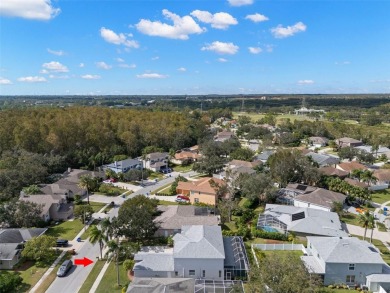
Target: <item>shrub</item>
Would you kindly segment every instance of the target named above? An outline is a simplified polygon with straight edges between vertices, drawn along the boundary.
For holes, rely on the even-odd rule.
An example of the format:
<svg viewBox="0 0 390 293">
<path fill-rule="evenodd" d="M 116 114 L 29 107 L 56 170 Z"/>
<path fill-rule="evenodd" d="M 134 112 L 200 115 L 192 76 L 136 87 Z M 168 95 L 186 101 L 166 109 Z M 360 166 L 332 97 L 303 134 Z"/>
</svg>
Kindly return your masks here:
<svg viewBox="0 0 390 293">
<path fill-rule="evenodd" d="M 276 232 L 269 232 L 262 230 L 256 230 L 252 231 L 252 233 L 253 236 L 258 238 L 271 239 L 275 240 L 286 241 L 288 240 L 288 236 L 287 235 Z"/>
</svg>

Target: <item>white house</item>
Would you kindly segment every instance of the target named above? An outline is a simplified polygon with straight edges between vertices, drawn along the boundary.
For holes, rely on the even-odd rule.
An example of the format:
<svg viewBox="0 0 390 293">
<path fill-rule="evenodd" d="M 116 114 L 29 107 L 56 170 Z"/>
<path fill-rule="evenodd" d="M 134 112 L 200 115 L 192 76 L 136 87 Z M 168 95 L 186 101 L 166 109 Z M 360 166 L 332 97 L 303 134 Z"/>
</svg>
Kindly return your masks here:
<svg viewBox="0 0 390 293">
<path fill-rule="evenodd" d="M 116 173 L 124 173 L 130 170 L 135 169 L 140 169 L 142 166 L 142 161 L 141 161 L 137 159 L 127 158 L 129 159 L 118 161 L 116 161 L 113 163 L 106 165 L 103 166 L 103 169 L 110 169 Z"/>
<path fill-rule="evenodd" d="M 154 152 L 156 153 L 151 153 L 147 155 L 145 161 L 144 159 L 144 164 L 145 168 L 149 169 L 155 172 L 157 172 L 168 167 L 169 154 L 165 152 L 166 153 Z"/>
<path fill-rule="evenodd" d="M 382 274 L 386 265 L 382 258 L 378 249 L 373 245 L 367 242 L 354 237 L 307 237 L 308 241 L 307 248 L 307 256 L 300 257 L 310 272 L 321 275 L 325 285 L 335 284 L 362 285 L 366 284 L 366 277 L 373 274 Z"/>
<path fill-rule="evenodd" d="M 304 156 L 311 157 L 314 162 L 315 162 L 321 167 L 336 165 L 336 164 L 340 163 L 340 159 L 338 157 L 330 155 L 316 153 L 314 152 L 309 152 Z"/>
<path fill-rule="evenodd" d="M 182 226 L 181 233 L 177 233 L 173 238 L 174 242 L 173 248 L 159 247 L 143 247 L 142 251 L 138 252 L 135 256 L 134 276 L 143 278 L 148 277 L 173 278 L 186 278 L 218 280 L 230 279 L 241 273 L 245 274 L 248 269 L 248 262 L 244 244 L 241 238 L 237 237 L 222 237 L 221 226 L 213 226 L 193 225 L 191 226 Z"/>
</svg>

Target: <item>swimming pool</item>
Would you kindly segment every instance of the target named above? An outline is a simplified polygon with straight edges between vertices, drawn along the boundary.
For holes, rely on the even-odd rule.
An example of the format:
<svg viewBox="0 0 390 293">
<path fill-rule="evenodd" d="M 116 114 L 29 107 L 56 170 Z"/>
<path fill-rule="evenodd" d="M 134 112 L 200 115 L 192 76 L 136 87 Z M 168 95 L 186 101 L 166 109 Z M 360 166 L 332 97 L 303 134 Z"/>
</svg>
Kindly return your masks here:
<svg viewBox="0 0 390 293">
<path fill-rule="evenodd" d="M 267 232 L 279 232 L 278 230 L 272 227 L 268 226 L 262 226 L 261 229 Z"/>
</svg>

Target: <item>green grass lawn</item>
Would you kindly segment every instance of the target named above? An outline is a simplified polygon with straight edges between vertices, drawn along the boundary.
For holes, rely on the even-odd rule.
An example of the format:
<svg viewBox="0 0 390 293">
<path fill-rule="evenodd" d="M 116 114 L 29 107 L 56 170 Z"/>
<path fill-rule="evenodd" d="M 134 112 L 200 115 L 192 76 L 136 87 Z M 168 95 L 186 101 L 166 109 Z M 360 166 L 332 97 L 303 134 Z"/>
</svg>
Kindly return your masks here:
<svg viewBox="0 0 390 293">
<path fill-rule="evenodd" d="M 377 203 L 382 204 L 388 201 L 390 201 L 390 189 L 385 189 L 387 190 L 377 191 L 373 192 L 372 195 L 372 201 Z"/>
<path fill-rule="evenodd" d="M 382 232 L 386 232 L 387 231 L 386 227 L 383 223 L 379 222 L 376 222 L 376 224 L 378 228 L 378 230 Z"/>
<path fill-rule="evenodd" d="M 284 114 L 282 115 L 278 115 L 276 116 L 277 122 L 277 124 L 279 124 L 285 119 L 290 119 L 292 123 L 293 122 L 296 120 L 302 121 L 305 120 L 313 121 L 315 120 L 307 116 L 300 116 L 292 114 Z M 256 122 L 265 116 L 265 114 L 252 113 L 234 112 L 233 112 L 233 118 L 236 119 L 240 116 L 248 116 L 251 118 L 252 122 Z"/>
<path fill-rule="evenodd" d="M 162 180 L 164 178 L 164 174 L 157 172 L 152 172 L 148 178 L 149 179 L 155 179 Z"/>
<path fill-rule="evenodd" d="M 238 230 L 235 222 L 233 221 L 229 222 L 224 223 L 224 225 L 222 227 L 223 229 L 228 230 L 235 232 L 237 232 L 237 230 Z"/>
<path fill-rule="evenodd" d="M 357 225 L 355 226 L 360 226 L 359 221 L 359 216 L 351 213 L 346 213 L 348 214 L 344 214 L 340 219 L 342 221 L 348 224 Z"/>
<path fill-rule="evenodd" d="M 78 219 L 73 219 L 75 220 L 66 221 L 54 226 L 50 227 L 49 228 L 45 233 L 46 235 L 53 236 L 57 238 L 65 239 L 69 240 L 73 240 L 81 230 L 84 226 L 80 220 Z"/>
<path fill-rule="evenodd" d="M 172 168 L 175 172 L 184 172 L 182 173 L 188 172 L 192 170 L 193 164 L 189 164 L 191 165 L 185 166 L 177 165 Z"/>
<path fill-rule="evenodd" d="M 95 219 L 93 222 L 81 236 L 82 241 L 83 240 L 86 240 L 89 236 L 89 232 L 91 229 L 92 225 L 97 225 L 101 222 L 99 221 L 101 220 Z"/>
<path fill-rule="evenodd" d="M 175 202 L 160 200 L 159 200 L 158 204 L 161 205 L 177 205 L 180 203 Z"/>
<path fill-rule="evenodd" d="M 111 262 L 98 287 L 95 293 L 119 292 L 121 292 L 121 287 L 117 287 L 117 275 L 116 266 L 114 262 Z M 122 263 L 119 263 L 119 265 L 120 285 L 122 286 L 126 285 L 129 281 L 127 274 L 122 265 Z"/>
<path fill-rule="evenodd" d="M 83 284 L 79 291 L 79 293 L 88 293 L 93 285 L 96 279 L 103 267 L 106 261 L 104 260 L 97 260 L 92 270 Z"/>
<path fill-rule="evenodd" d="M 90 201 L 90 206 L 92 207 L 93 211 L 93 212 L 97 212 L 101 210 L 106 204 L 105 203 L 95 202 Z M 87 205 L 87 202 L 82 202 L 83 205 Z"/>
<path fill-rule="evenodd" d="M 162 193 L 168 193 L 169 191 L 170 186 L 171 188 L 172 183 L 167 183 L 169 184 L 166 184 L 159 188 L 151 192 L 151 194 Z"/>
</svg>

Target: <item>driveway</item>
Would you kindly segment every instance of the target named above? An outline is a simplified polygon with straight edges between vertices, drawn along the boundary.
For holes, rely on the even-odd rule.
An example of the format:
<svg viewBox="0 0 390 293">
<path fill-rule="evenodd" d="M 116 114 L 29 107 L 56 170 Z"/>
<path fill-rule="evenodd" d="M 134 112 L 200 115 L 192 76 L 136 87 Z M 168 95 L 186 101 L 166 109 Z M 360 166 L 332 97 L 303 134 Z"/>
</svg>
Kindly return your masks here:
<svg viewBox="0 0 390 293">
<path fill-rule="evenodd" d="M 364 228 L 354 225 L 349 224 L 345 224 L 345 226 L 344 226 L 349 234 L 353 235 L 364 236 Z M 381 232 L 376 228 L 375 227 L 373 234 L 373 239 L 375 239 L 379 240 L 383 242 L 389 242 L 390 244 L 390 233 L 388 232 Z M 371 229 L 367 229 L 366 238 L 369 242 L 369 240 L 371 236 Z"/>
</svg>

